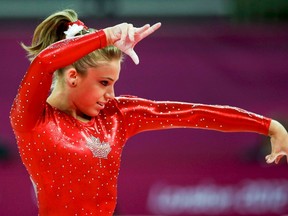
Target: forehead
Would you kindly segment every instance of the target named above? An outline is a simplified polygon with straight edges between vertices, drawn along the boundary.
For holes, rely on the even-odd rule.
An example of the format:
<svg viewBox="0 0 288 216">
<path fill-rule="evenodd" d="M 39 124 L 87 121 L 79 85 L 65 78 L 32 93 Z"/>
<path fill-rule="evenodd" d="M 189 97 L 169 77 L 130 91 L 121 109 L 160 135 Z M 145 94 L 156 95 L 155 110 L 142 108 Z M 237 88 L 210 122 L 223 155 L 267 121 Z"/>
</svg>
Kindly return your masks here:
<svg viewBox="0 0 288 216">
<path fill-rule="evenodd" d="M 87 72 L 88 77 L 95 78 L 104 78 L 102 77 L 110 78 L 114 80 L 117 80 L 119 77 L 121 66 L 120 61 L 116 60 L 111 61 L 102 63 L 100 65 L 96 67 L 92 67 L 87 69 L 88 74 Z"/>
</svg>

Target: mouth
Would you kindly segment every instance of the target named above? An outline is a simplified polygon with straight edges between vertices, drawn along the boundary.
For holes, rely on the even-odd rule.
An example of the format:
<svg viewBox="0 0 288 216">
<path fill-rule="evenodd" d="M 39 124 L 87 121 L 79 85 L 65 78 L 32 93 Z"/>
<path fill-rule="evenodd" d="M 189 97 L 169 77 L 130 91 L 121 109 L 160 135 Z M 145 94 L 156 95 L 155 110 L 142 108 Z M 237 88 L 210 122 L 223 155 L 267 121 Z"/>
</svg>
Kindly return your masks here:
<svg viewBox="0 0 288 216">
<path fill-rule="evenodd" d="M 98 105 L 102 108 L 106 107 L 105 106 L 105 103 L 97 102 Z"/>
</svg>

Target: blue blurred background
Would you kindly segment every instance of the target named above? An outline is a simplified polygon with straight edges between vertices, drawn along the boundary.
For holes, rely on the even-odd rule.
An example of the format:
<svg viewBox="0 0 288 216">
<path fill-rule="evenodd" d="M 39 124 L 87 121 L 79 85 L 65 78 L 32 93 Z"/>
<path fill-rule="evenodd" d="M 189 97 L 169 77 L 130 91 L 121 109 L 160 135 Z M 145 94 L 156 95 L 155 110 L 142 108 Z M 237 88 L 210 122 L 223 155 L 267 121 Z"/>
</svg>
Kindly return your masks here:
<svg viewBox="0 0 288 216">
<path fill-rule="evenodd" d="M 116 95 L 128 94 L 155 100 L 168 100 L 237 106 L 253 112 L 277 119 L 288 126 L 287 98 L 288 88 L 287 82 L 288 78 L 288 0 L 282 0 L 97 0 L 0 0 L 0 46 L 1 50 L 0 123 L 0 216 L 26 216 L 37 215 L 37 206 L 29 177 L 19 157 L 17 147 L 8 119 L 11 104 L 16 94 L 18 86 L 29 64 L 24 52 L 20 46 L 20 42 L 30 43 L 35 27 L 47 16 L 56 11 L 71 8 L 77 11 L 81 20 L 88 26 L 100 29 L 123 22 L 130 22 L 137 26 L 148 23 L 162 22 L 161 29 L 135 47 L 140 59 L 140 65 L 135 66 L 128 57 L 123 64 L 121 78 L 116 87 Z M 247 133 L 225 133 L 188 129 L 149 132 L 137 135 L 129 140 L 123 154 L 118 188 L 119 192 L 117 215 L 265 215 L 285 215 L 288 211 L 288 179 L 287 165 L 284 160 L 278 165 L 266 165 L 264 158 L 270 151 L 269 139 L 260 135 Z"/>
</svg>

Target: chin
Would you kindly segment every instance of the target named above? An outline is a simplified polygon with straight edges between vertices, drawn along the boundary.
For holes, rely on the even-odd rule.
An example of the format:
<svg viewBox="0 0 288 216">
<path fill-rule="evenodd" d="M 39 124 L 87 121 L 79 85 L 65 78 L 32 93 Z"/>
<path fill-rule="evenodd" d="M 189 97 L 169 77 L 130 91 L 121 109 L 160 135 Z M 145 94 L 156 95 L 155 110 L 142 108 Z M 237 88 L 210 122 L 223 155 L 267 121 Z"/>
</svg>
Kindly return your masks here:
<svg viewBox="0 0 288 216">
<path fill-rule="evenodd" d="M 99 115 L 100 111 L 99 110 L 95 110 L 97 111 L 94 111 L 90 113 L 89 114 L 90 117 L 97 117 L 95 116 Z"/>
</svg>

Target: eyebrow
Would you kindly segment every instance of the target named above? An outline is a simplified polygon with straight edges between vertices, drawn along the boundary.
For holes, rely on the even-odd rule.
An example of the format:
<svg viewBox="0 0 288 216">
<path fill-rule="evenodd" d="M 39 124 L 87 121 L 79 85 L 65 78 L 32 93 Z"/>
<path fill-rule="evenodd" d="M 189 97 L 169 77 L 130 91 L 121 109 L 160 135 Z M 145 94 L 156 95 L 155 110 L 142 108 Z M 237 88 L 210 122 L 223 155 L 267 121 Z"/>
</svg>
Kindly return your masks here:
<svg viewBox="0 0 288 216">
<path fill-rule="evenodd" d="M 113 82 L 115 81 L 111 78 L 109 77 L 100 77 L 103 79 L 107 79 Z"/>
</svg>

